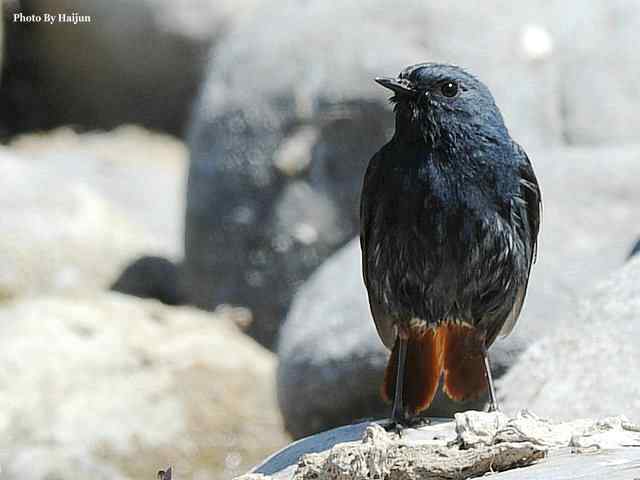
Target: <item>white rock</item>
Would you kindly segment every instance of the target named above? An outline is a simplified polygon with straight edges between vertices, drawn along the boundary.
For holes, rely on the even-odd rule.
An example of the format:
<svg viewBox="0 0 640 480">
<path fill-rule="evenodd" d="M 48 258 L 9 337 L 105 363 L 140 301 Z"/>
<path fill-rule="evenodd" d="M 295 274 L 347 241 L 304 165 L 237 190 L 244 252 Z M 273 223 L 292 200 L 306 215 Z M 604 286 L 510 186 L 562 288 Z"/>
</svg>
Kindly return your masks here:
<svg viewBox="0 0 640 480">
<path fill-rule="evenodd" d="M 551 334 L 531 346 L 498 384 L 499 391 L 504 397 L 503 406 L 506 411 L 513 411 L 526 406 L 548 416 L 560 419 L 572 419 L 590 415 L 603 417 L 623 412 L 636 422 L 640 417 L 640 385 L 635 379 L 633 366 L 640 364 L 640 350 L 636 347 L 640 333 L 640 258 L 635 258 L 597 288 L 583 296 L 583 301 L 573 316 L 565 316 Z"/>
<path fill-rule="evenodd" d="M 47 292 L 75 292 L 99 289 L 109 285 L 128 261 L 143 253 L 159 251 L 159 245 L 144 230 L 133 225 L 122 212 L 112 206 L 83 183 L 62 172 L 58 173 L 37 167 L 23 158 L 18 158 L 5 149 L 0 149 L 0 176 L 4 179 L 0 194 L 0 300 Z"/>
<path fill-rule="evenodd" d="M 11 149 L 25 159 L 25 163 L 54 178 L 62 176 L 69 181 L 86 185 L 126 214 L 130 221 L 136 224 L 153 236 L 156 243 L 155 251 L 175 260 L 182 256 L 184 203 L 188 153 L 183 143 L 174 137 L 152 132 L 136 126 L 126 125 L 107 132 L 98 131 L 79 134 L 68 128 L 59 128 L 48 132 L 23 135 L 13 139 L 9 145 Z"/>
<path fill-rule="evenodd" d="M 275 454 L 240 479 L 257 480 L 259 475 L 276 480 L 300 480 L 381 479 L 470 478 L 490 473 L 493 478 L 537 480 L 553 478 L 559 474 L 568 475 L 583 467 L 588 474 L 579 477 L 591 480 L 608 478 L 608 474 L 631 471 L 640 459 L 640 452 L 634 447 L 640 445 L 640 428 L 625 421 L 619 417 L 600 420 L 584 419 L 576 422 L 556 423 L 522 410 L 512 419 L 499 412 L 492 413 L 469 411 L 456 415 L 455 421 L 434 420 L 433 424 L 415 429 L 405 429 L 400 435 L 389 433 L 376 423 L 361 423 L 325 432 L 299 441 Z M 581 445 L 585 437 L 589 438 L 589 449 L 577 448 L 576 453 L 588 450 L 591 455 L 572 455 L 572 449 Z M 626 480 L 633 476 L 620 476 Z"/>
<path fill-rule="evenodd" d="M 275 358 L 238 331 L 228 319 L 187 308 L 171 308 L 152 301 L 145 301 L 112 293 L 72 300 L 52 297 L 20 302 L 0 308 L 0 464 L 7 479 L 84 478 L 152 478 L 158 468 L 173 464 L 184 479 L 208 470 L 227 477 L 241 472 L 271 450 L 285 444 L 273 387 Z"/>
</svg>

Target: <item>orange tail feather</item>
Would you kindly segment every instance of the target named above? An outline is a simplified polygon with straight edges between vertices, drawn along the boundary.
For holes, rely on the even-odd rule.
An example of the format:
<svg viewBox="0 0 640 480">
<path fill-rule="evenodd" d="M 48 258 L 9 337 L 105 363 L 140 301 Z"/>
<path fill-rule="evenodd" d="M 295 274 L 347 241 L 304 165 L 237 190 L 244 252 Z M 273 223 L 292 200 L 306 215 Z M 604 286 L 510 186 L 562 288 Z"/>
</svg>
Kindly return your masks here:
<svg viewBox="0 0 640 480">
<path fill-rule="evenodd" d="M 385 370 L 384 379 L 381 390 L 381 393 L 383 400 L 389 403 L 393 402 L 395 393 L 399 351 L 399 340 L 397 337 L 394 345 Z"/>
<path fill-rule="evenodd" d="M 444 375 L 443 390 L 452 400 L 461 401 L 477 398 L 485 391 L 487 387 L 485 375 L 483 353 L 484 349 L 483 338 L 478 335 L 475 328 L 467 325 L 447 324 L 440 327 L 443 333 L 444 341 Z"/>
<path fill-rule="evenodd" d="M 406 361 L 403 387 L 405 404 L 410 415 L 414 415 L 429 407 L 436 393 L 443 367 L 443 350 L 444 344 L 440 329 L 428 329 L 424 334 L 412 330 L 408 340 Z M 388 402 L 394 398 L 397 373 L 399 340 L 396 340 L 386 370 L 382 392 L 383 396 Z"/>
</svg>

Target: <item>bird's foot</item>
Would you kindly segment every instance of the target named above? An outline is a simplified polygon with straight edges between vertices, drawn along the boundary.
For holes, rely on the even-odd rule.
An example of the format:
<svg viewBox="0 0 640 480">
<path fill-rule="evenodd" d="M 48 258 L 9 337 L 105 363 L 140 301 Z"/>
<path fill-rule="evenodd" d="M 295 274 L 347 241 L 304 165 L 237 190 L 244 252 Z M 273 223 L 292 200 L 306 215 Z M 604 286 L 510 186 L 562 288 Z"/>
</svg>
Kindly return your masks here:
<svg viewBox="0 0 640 480">
<path fill-rule="evenodd" d="M 388 433 L 394 433 L 398 435 L 398 436 L 402 436 L 402 430 L 407 427 L 405 427 L 401 422 L 393 420 L 389 420 L 383 427 Z"/>
<path fill-rule="evenodd" d="M 421 416 L 419 417 L 414 417 L 410 419 L 407 420 L 407 427 L 417 429 L 426 426 L 431 425 L 431 419 L 428 417 Z"/>
<path fill-rule="evenodd" d="M 394 419 L 390 419 L 388 423 L 384 427 L 387 432 L 393 432 L 399 435 L 397 436 L 402 436 L 402 432 L 406 429 L 415 429 L 423 427 L 431 424 L 431 420 L 427 417 L 403 417 L 405 418 Z"/>
</svg>

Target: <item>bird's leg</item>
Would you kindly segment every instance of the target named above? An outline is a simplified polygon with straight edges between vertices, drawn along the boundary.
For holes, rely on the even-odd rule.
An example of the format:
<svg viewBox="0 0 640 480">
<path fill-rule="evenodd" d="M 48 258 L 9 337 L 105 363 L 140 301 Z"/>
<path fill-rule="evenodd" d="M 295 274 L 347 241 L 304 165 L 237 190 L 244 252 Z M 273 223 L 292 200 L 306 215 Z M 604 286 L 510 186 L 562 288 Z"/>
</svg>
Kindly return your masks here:
<svg viewBox="0 0 640 480">
<path fill-rule="evenodd" d="M 490 398 L 489 408 L 489 412 L 495 412 L 499 411 L 499 408 L 496 395 L 493 381 L 491 371 L 489 358 L 487 349 L 484 347 L 483 355 L 485 374 L 485 378 L 486 380 Z"/>
<path fill-rule="evenodd" d="M 429 418 L 415 416 L 411 418 L 407 411 L 407 406 L 405 402 L 404 388 L 409 337 L 409 331 L 405 328 L 399 327 L 397 340 L 398 342 L 398 354 L 396 372 L 396 379 L 393 404 L 391 415 L 391 421 L 387 428 L 394 431 L 400 435 L 404 428 L 416 428 L 430 424 Z"/>
<path fill-rule="evenodd" d="M 408 340 L 404 335 L 399 335 L 398 338 L 399 344 L 397 370 L 394 397 L 391 419 L 396 425 L 403 425 L 406 419 L 406 415 L 403 394 L 404 379 Z"/>
</svg>

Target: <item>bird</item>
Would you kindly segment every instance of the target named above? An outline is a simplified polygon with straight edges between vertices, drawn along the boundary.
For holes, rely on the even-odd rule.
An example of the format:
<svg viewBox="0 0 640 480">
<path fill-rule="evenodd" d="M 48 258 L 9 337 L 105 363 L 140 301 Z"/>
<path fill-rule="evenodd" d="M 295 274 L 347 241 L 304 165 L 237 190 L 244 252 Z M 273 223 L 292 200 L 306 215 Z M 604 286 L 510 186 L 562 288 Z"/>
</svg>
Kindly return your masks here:
<svg viewBox="0 0 640 480">
<path fill-rule="evenodd" d="M 374 81 L 392 91 L 396 127 L 392 138 L 370 160 L 364 176 L 360 205 L 360 237 L 363 277 L 375 326 L 384 345 L 391 351 L 382 386 L 382 396 L 392 404 L 391 419 L 394 425 L 409 426 L 421 419 L 417 415 L 430 406 L 442 378 L 442 390 L 455 402 L 478 398 L 489 389 L 489 411 L 499 410 L 487 351 L 499 335 L 506 335 L 513 329 L 523 306 L 532 266 L 535 261 L 542 208 L 541 191 L 531 163 L 524 149 L 512 139 L 488 86 L 459 66 L 436 63 L 421 63 L 404 68 L 397 77 L 378 77 Z"/>
</svg>

